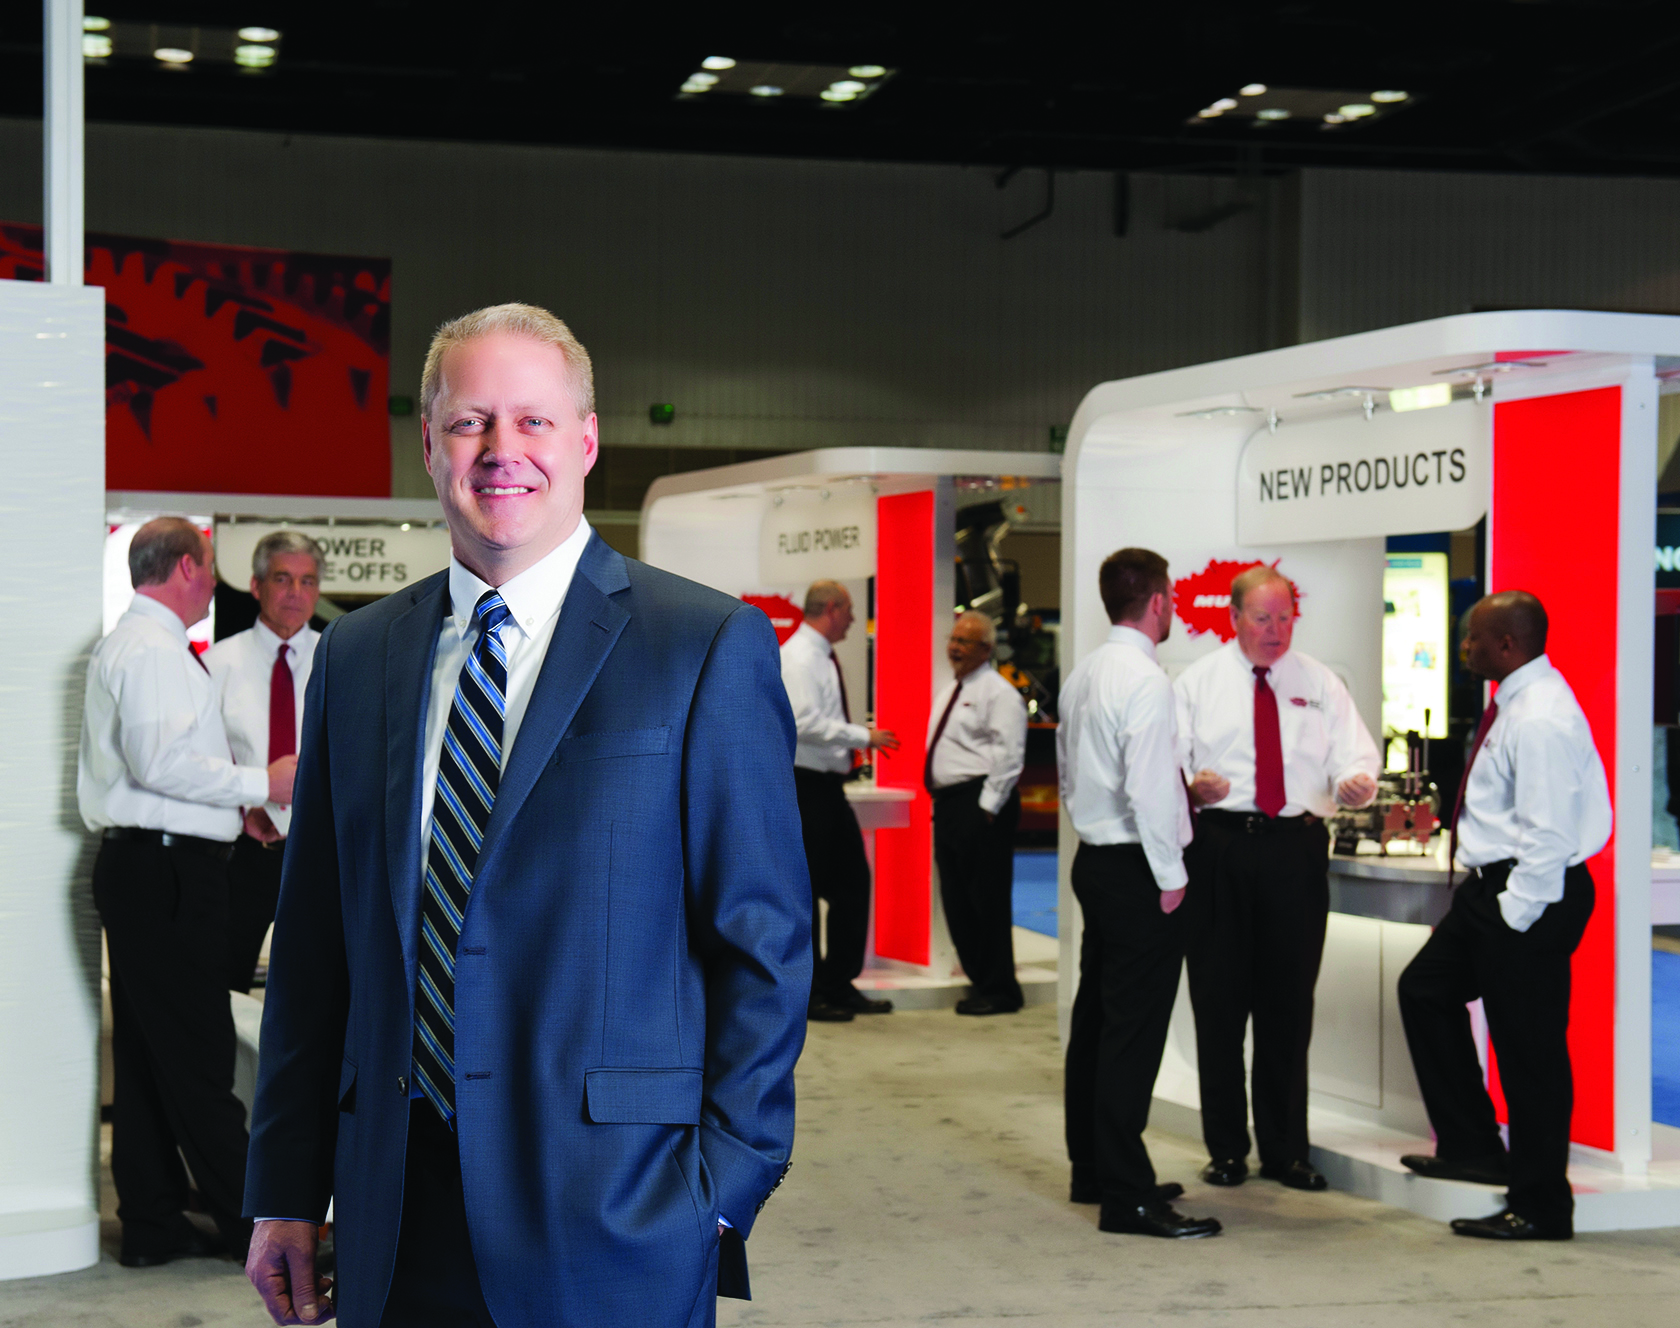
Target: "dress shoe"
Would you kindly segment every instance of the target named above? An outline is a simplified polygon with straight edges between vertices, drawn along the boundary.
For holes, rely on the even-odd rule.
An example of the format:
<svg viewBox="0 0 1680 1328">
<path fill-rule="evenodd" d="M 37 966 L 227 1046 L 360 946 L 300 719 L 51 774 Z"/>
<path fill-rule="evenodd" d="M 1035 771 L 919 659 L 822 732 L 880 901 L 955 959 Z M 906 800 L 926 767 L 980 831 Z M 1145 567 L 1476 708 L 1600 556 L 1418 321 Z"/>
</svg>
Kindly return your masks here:
<svg viewBox="0 0 1680 1328">
<path fill-rule="evenodd" d="M 1457 1161 L 1430 1155 L 1413 1155 L 1401 1156 L 1401 1163 L 1414 1173 L 1430 1178 L 1460 1181 L 1496 1186 L 1509 1184 L 1508 1164 L 1504 1156 L 1473 1161 Z"/>
<path fill-rule="evenodd" d="M 829 998 L 829 1004 L 855 1014 L 874 1015 L 892 1013 L 894 1006 L 891 1000 L 869 998 L 854 987 L 843 993 L 838 993 Z"/>
<path fill-rule="evenodd" d="M 1222 1228 L 1217 1219 L 1188 1217 L 1178 1212 L 1166 1202 L 1159 1201 L 1139 1206 L 1103 1205 L 1099 1220 L 1099 1230 L 1107 1233 L 1140 1234 L 1172 1239 L 1190 1239 L 1218 1235 Z"/>
<path fill-rule="evenodd" d="M 1018 1013 L 1020 1006 L 999 1004 L 983 997 L 971 996 L 958 1001 L 955 1007 L 957 1015 L 984 1016 Z"/>
<path fill-rule="evenodd" d="M 819 998 L 812 998 L 808 1005 L 807 1017 L 810 1022 L 851 1022 L 854 1018 L 854 1012 L 849 1009 L 843 1009 Z"/>
<path fill-rule="evenodd" d="M 1070 1187 L 1070 1202 L 1081 1204 L 1098 1204 L 1102 1202 L 1102 1192 L 1099 1184 L 1076 1177 Z M 1183 1186 L 1175 1181 L 1156 1185 L 1153 1192 L 1153 1199 L 1158 1202 L 1169 1202 L 1182 1196 L 1184 1192 Z"/>
<path fill-rule="evenodd" d="M 1223 1187 L 1234 1187 L 1242 1184 L 1250 1173 L 1246 1161 L 1239 1159 L 1213 1159 L 1200 1172 L 1201 1179 L 1208 1184 Z"/>
<path fill-rule="evenodd" d="M 159 1266 L 181 1258 L 215 1257 L 227 1252 L 227 1245 L 218 1237 L 207 1234 L 194 1227 L 175 1243 L 157 1248 L 130 1248 L 125 1244 L 119 1256 L 119 1262 L 123 1267 L 140 1268 Z"/>
<path fill-rule="evenodd" d="M 1306 1191 L 1322 1191 L 1328 1188 L 1326 1178 L 1304 1161 L 1297 1160 L 1282 1166 L 1262 1165 L 1259 1173 L 1263 1178 L 1277 1181 L 1286 1187 Z"/>
<path fill-rule="evenodd" d="M 1484 1239 L 1510 1241 L 1545 1240 L 1570 1240 L 1573 1235 L 1572 1226 L 1541 1226 L 1507 1209 L 1487 1217 L 1475 1219 L 1462 1218 L 1452 1220 L 1450 1226 L 1455 1234 Z"/>
</svg>

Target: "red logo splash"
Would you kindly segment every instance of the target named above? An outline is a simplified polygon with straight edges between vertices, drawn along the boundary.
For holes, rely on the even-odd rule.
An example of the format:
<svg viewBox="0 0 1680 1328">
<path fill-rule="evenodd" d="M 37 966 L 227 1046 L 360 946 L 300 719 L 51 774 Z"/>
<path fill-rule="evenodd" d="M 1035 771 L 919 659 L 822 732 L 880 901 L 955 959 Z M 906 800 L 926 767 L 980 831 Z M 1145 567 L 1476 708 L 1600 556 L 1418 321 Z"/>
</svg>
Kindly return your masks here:
<svg viewBox="0 0 1680 1328">
<path fill-rule="evenodd" d="M 769 618 L 777 637 L 778 645 L 785 644 L 803 621 L 803 615 L 799 606 L 782 596 L 755 594 L 742 595 L 743 601 L 761 610 Z"/>
<path fill-rule="evenodd" d="M 1213 559 L 1200 571 L 1175 581 L 1175 613 L 1192 637 L 1212 632 L 1222 643 L 1234 639 L 1229 610 L 1231 581 L 1238 575 L 1252 568 L 1267 565 L 1277 568 L 1277 560 L 1268 565 L 1259 560 L 1241 561 Z M 1291 581 L 1298 605 L 1301 595 L 1299 588 Z"/>
</svg>

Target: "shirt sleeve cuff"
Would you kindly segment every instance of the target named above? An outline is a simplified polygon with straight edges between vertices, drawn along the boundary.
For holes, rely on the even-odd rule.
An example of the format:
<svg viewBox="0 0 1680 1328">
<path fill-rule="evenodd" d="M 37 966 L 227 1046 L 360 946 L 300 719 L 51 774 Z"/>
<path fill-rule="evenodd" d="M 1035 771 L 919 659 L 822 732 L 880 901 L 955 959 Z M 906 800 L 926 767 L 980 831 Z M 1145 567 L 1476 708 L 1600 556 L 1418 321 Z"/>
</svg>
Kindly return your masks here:
<svg viewBox="0 0 1680 1328">
<path fill-rule="evenodd" d="M 1507 889 L 1498 896 L 1500 911 L 1507 925 L 1516 932 L 1526 932 L 1540 917 L 1548 906 L 1545 902 L 1527 899 Z"/>
<path fill-rule="evenodd" d="M 867 726 L 853 724 L 848 727 L 848 743 L 852 748 L 860 750 L 868 748 L 870 740 L 870 730 Z"/>
<path fill-rule="evenodd" d="M 268 801 L 269 787 L 268 773 L 266 767 L 248 767 L 240 766 L 239 770 L 242 783 L 243 805 L 250 807 L 261 807 Z"/>
</svg>

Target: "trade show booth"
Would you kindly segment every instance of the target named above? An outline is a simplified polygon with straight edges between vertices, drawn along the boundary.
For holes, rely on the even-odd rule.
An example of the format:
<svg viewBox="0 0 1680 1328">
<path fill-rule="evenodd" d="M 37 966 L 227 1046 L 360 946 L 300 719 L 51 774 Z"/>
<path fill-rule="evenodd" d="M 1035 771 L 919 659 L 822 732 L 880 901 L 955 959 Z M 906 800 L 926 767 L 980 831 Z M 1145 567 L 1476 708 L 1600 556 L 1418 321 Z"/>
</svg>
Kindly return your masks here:
<svg viewBox="0 0 1680 1328">
<path fill-rule="evenodd" d="M 924 746 L 932 697 L 951 676 L 944 646 L 957 605 L 999 613 L 1009 591 L 986 569 L 996 563 L 989 552 L 1014 518 L 1055 507 L 1062 459 L 1052 454 L 897 448 L 848 448 L 806 452 L 660 478 L 648 489 L 642 512 L 641 549 L 645 561 L 760 605 L 784 641 L 798 626 L 804 592 L 818 578 L 843 582 L 858 609 L 858 625 L 834 650 L 846 679 L 853 719 L 895 732 L 904 745 L 899 752 L 874 752 L 870 769 L 846 786 L 874 865 L 871 968 L 857 985 L 890 991 L 900 1005 L 948 1003 L 963 982 L 941 915 L 932 858 L 931 801 L 922 786 Z M 1051 968 L 1021 974 L 1030 998 L 1048 999 L 1055 971 Z M 981 512 L 982 519 L 962 524 L 958 512 Z"/>
<path fill-rule="evenodd" d="M 1430 812 L 1449 817 L 1457 776 L 1430 808 L 1422 766 L 1430 737 L 1451 765 L 1445 665 L 1458 645 L 1446 599 L 1446 569 L 1393 537 L 1460 531 L 1459 549 L 1480 550 L 1476 590 L 1529 589 L 1545 602 L 1553 625 L 1548 653 L 1581 699 L 1609 776 L 1617 815 L 1613 840 L 1591 863 L 1598 904 L 1575 959 L 1570 1039 L 1576 1081 L 1572 1165 L 1579 1231 L 1680 1224 L 1680 1132 L 1651 1122 L 1651 924 L 1680 918 L 1673 883 L 1660 879 L 1654 920 L 1652 822 L 1654 538 L 1658 395 L 1680 386 L 1680 318 L 1552 311 L 1467 314 L 1104 384 L 1087 394 L 1069 431 L 1063 525 L 1064 667 L 1070 667 L 1107 636 L 1095 575 L 1103 556 L 1124 545 L 1150 546 L 1170 560 L 1179 618 L 1159 657 L 1171 675 L 1231 638 L 1228 609 L 1231 577 L 1260 562 L 1277 567 L 1298 589 L 1295 645 L 1342 676 L 1379 746 L 1392 739 L 1382 814 L 1340 827 L 1311 1062 L 1313 1161 L 1336 1185 L 1441 1218 L 1483 1211 L 1460 1185 L 1411 1175 L 1397 1161 L 1402 1152 L 1433 1152 L 1396 1005 L 1396 978 L 1450 904 L 1444 842 Z M 1194 1029 L 1183 987 L 1156 1090 L 1156 1123 L 1199 1134 Z M 1077 982 L 1078 912 L 1067 877 L 1075 840 L 1064 817 L 1061 834 L 1061 991 L 1064 1024 Z M 1498 1099 L 1497 1055 L 1483 1056 Z"/>
</svg>

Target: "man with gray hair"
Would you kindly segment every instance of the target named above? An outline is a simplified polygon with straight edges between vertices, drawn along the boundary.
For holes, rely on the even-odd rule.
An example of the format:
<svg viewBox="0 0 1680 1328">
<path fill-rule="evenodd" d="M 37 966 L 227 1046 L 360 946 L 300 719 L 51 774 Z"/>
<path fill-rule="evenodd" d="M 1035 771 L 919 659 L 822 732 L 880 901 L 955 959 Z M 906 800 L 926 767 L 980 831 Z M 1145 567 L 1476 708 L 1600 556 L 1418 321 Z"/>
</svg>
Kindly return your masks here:
<svg viewBox="0 0 1680 1328">
<path fill-rule="evenodd" d="M 213 681 L 189 642 L 186 629 L 206 617 L 216 578 L 209 541 L 191 522 L 162 517 L 140 527 L 127 554 L 136 597 L 111 632 L 94 649 L 88 670 L 77 784 L 80 815 L 102 840 L 93 873 L 93 894 L 107 935 L 113 1024 L 114 1089 L 112 1166 L 122 1226 L 121 1263 L 141 1267 L 226 1250 L 243 1260 L 251 1226 L 241 1218 L 247 1145 L 243 1107 L 233 1093 L 236 1041 L 226 986 L 227 863 L 240 828 L 240 808 L 291 802 L 295 755 L 243 765 L 231 758 Z M 222 1235 L 222 1245 L 207 1238 L 185 1217 L 189 1190 L 183 1158 Z"/>
<path fill-rule="evenodd" d="M 261 537 L 254 551 L 250 587 L 259 607 L 258 621 L 249 629 L 220 640 L 207 654 L 207 664 L 218 688 L 221 711 L 235 761 L 253 766 L 297 754 L 305 693 L 319 635 L 310 625 L 320 593 L 321 560 L 318 545 L 301 531 L 281 529 Z M 229 865 L 228 987 L 235 991 L 250 992 L 260 951 L 274 917 L 279 891 L 283 850 L 291 816 L 290 807 L 272 803 L 244 808 L 242 830 Z"/>
<path fill-rule="evenodd" d="M 946 651 L 956 677 L 936 697 L 931 708 L 923 781 L 933 799 L 934 849 L 946 921 L 972 992 L 955 1006 L 958 1014 L 977 1016 L 1014 1013 L 1025 1003 L 1014 965 L 1012 893 L 1015 831 L 1021 811 L 1017 783 L 1025 761 L 1027 710 L 1018 692 L 992 666 L 997 628 L 989 616 L 970 610 L 955 619 Z"/>
</svg>

